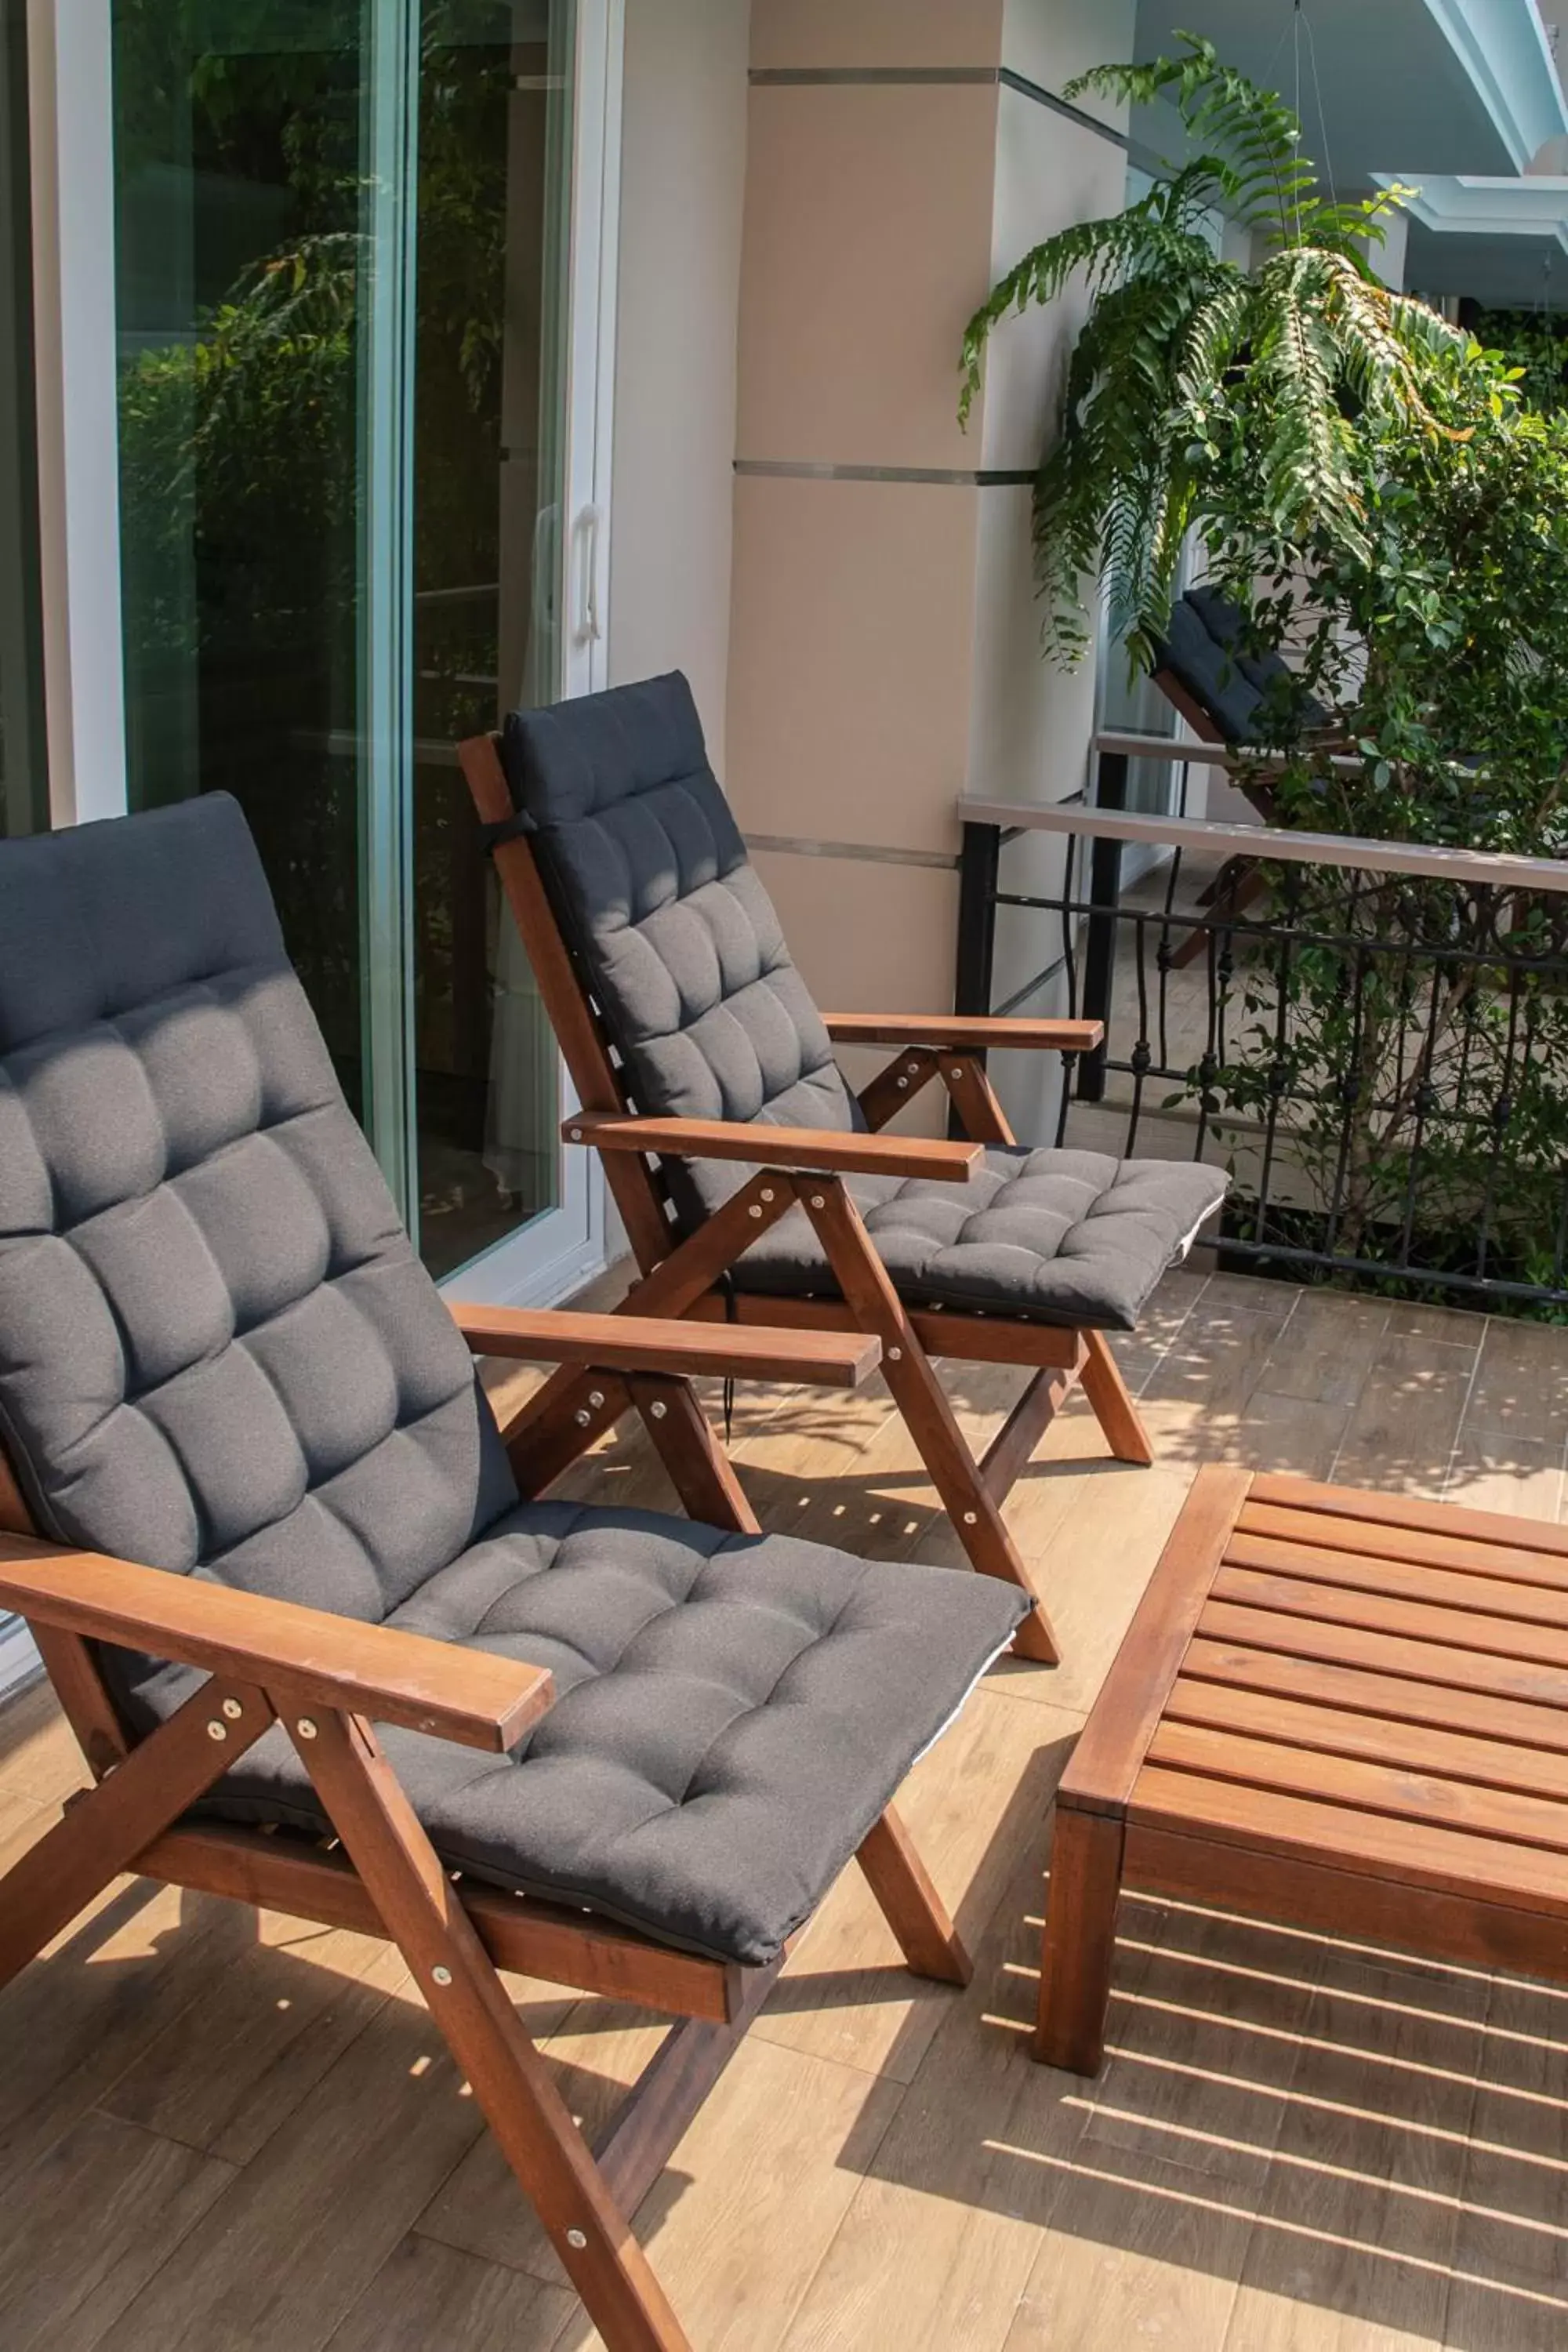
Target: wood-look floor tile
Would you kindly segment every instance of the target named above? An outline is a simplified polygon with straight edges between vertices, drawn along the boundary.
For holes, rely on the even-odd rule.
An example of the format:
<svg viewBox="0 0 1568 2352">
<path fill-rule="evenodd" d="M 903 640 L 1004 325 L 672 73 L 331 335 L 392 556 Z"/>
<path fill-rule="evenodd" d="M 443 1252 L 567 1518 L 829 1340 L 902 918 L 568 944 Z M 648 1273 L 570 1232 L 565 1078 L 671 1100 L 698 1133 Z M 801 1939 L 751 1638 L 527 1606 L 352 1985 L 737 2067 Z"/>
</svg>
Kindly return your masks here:
<svg viewBox="0 0 1568 2352">
<path fill-rule="evenodd" d="M 1093 2159 L 1080 2147 L 1042 2238 L 1005 2352 L 1125 2352 L 1148 2343 L 1165 2352 L 1221 2352 L 1252 2225 L 1247 2195 L 1228 2183 L 1207 2184 L 1189 2169 L 1136 2151 L 1100 2151 Z"/>
<path fill-rule="evenodd" d="M 257 1943 L 211 1983 L 156 2039 L 101 2102 L 109 2112 L 239 2165 L 247 2162 L 322 2076 L 388 1997 L 407 1981 L 407 1969 L 395 1948 L 374 1939 L 261 1915 Z"/>
<path fill-rule="evenodd" d="M 1071 1496 L 1062 1505 L 1050 1478 L 1032 1478 L 1017 1489 L 1007 1517 L 1049 1612 L 1062 1656 L 1057 1667 L 1027 1666 L 1008 1661 L 999 1672 L 1007 1694 L 1081 1716 L 1092 1703 L 1189 1491 L 1194 1466 L 1177 1458 L 1145 1469 L 1113 1463 L 1061 1480 Z M 943 1521 L 919 1548 L 918 1557 L 953 1559 L 957 1540 Z"/>
<path fill-rule="evenodd" d="M 1463 2179 L 1445 2341 L 1456 2352 L 1558 2352 L 1568 2340 L 1568 1990 L 1501 1979 L 1495 1983 L 1485 2034 Z"/>
<path fill-rule="evenodd" d="M 1331 1473 L 1339 1482 L 1440 1497 L 1468 1398 L 1479 1334 L 1467 1346 L 1432 1339 L 1419 1328 L 1396 1332 L 1393 1315 Z"/>
<path fill-rule="evenodd" d="M 1267 2193 L 1259 2210 L 1232 2320 L 1230 2352 L 1414 2352 L 1442 2340 L 1488 1988 L 1481 1977 L 1386 1971 L 1329 1948 L 1321 1985 L 1310 2010 Z"/>
<path fill-rule="evenodd" d="M 305 2100 L 220 2197 L 106 2338 L 107 2352 L 320 2352 L 484 2126 L 479 2109 L 461 2087 L 430 2018 L 410 2000 L 387 2002 Z"/>
<path fill-rule="evenodd" d="M 0 2209 L 0 2337 L 9 2352 L 92 2352 L 123 2310 L 234 2179 L 232 2168 L 115 2118 L 89 2112 L 41 2157 L 9 2190 Z"/>
<path fill-rule="evenodd" d="M 1467 1413 L 1467 1430 L 1492 1432 L 1531 1444 L 1562 1445 L 1568 1417 L 1568 1349 L 1562 1326 L 1531 1323 L 1508 1317 L 1486 1318 L 1473 1389 Z"/>
<path fill-rule="evenodd" d="M 254 1918 L 240 1906 L 137 1880 L 121 1880 L 58 1938 L 47 1958 L 36 1961 L 0 1994 L 0 2200 L 23 2170 L 115 2084 L 150 2044 L 181 2018 L 191 2004 L 255 1939 Z"/>
<path fill-rule="evenodd" d="M 563 2287 L 552 2286 L 416 2235 L 402 2241 L 330 2339 L 329 2352 L 552 2352 L 578 2310 L 574 2295 Z"/>
<path fill-rule="evenodd" d="M 775 2352 L 906 2095 L 898 2084 L 758 2040 L 753 2033 L 738 2050 L 723 2077 L 722 2095 L 710 2100 L 691 2126 L 638 2215 L 638 2231 L 681 2322 L 701 2352 Z M 584 2326 L 566 2331 L 561 2352 L 606 2352 L 600 2336 Z"/>
<path fill-rule="evenodd" d="M 1276 1936 L 1249 1923 L 1181 1906 L 1126 1906 L 1120 1923 L 1119 1958 L 1142 1949 L 1145 1961 L 1141 1976 L 1115 1979 L 1108 2031 L 1109 2057 L 1085 2131 L 1085 2153 L 1093 2148 L 1129 2150 L 1255 2191 L 1266 2175 L 1287 2111 L 1287 2094 L 1322 1959 L 1321 1947 Z"/>
<path fill-rule="evenodd" d="M 1318 1405 L 1353 1405 L 1357 1401 L 1385 1335 L 1390 1311 L 1388 1303 L 1336 1290 L 1303 1290 L 1279 1344 L 1273 1350 L 1261 1385 L 1270 1393 Z"/>
<path fill-rule="evenodd" d="M 1560 1517 L 1568 1491 L 1564 1484 L 1562 1440 L 1550 1444 L 1516 1437 L 1510 1433 L 1474 1427 L 1468 1413 L 1460 1429 L 1443 1490 L 1445 1499 L 1468 1507 L 1552 1521 Z"/>
<path fill-rule="evenodd" d="M 1038 2067 L 1029 2056 L 1028 2037 L 1037 1990 L 1041 1872 L 1037 1856 L 1016 1871 L 976 1951 L 974 1982 L 949 2007 L 785 2338 L 787 2352 L 946 2352 L 951 2346 L 992 2352 L 1006 2336 L 1087 2111 L 1082 2084 Z"/>
</svg>

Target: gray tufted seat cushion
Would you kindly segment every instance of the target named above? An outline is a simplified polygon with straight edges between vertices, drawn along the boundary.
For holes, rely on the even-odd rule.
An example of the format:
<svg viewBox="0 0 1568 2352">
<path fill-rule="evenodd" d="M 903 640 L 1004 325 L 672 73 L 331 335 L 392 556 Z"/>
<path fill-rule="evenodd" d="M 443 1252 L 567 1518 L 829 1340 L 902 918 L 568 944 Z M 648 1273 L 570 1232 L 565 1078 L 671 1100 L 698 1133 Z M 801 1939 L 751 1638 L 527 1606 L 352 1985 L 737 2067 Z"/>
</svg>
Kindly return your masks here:
<svg viewBox="0 0 1568 2352">
<path fill-rule="evenodd" d="M 503 750 L 513 801 L 529 827 L 551 903 L 626 1072 L 629 1099 L 641 1113 L 852 1130 L 866 1125 L 708 761 L 700 719 L 686 678 L 675 674 L 509 719 Z M 987 1152 L 984 1171 L 964 1186 L 858 1177 L 847 1181 L 897 1287 L 910 1302 L 1024 1315 L 1083 1326 L 1131 1329 L 1155 1284 L 1225 1196 L 1224 1175 L 1200 1165 L 1022 1148 Z M 830 1294 L 836 1286 L 804 1213 L 796 1210 L 748 1252 L 733 1271 L 740 1287 L 778 1295 Z M 664 1171 L 680 1227 L 689 1232 L 750 1178 L 745 1165 L 671 1161 Z"/>
<path fill-rule="evenodd" d="M 847 1180 L 869 1234 L 901 1297 L 915 1306 L 1026 1317 L 1080 1328 L 1134 1329 L 1143 1304 L 1166 1268 L 1184 1255 L 1199 1227 L 1224 1198 L 1222 1173 L 1200 1164 L 1120 1160 L 1088 1151 L 992 1148 L 966 1185 L 869 1177 Z M 805 1212 L 797 1207 L 753 1244 L 732 1270 L 737 1287 L 755 1294 L 837 1295 L 831 1270 Z"/>
<path fill-rule="evenodd" d="M 1025 1603 L 1014 1589 L 957 1570 L 863 1560 L 786 1537 L 743 1538 L 665 1517 L 544 1503 L 520 1506 L 391 1617 L 394 1626 L 549 1666 L 556 1679 L 557 1702 L 511 1757 L 488 1757 L 390 1727 L 381 1737 L 437 1850 L 451 1864 L 504 1887 L 579 1903 L 691 1950 L 744 1963 L 766 1963 L 807 1917 L 971 1683 L 1012 1635 Z M 217 1810 L 229 1818 L 326 1825 L 293 1746 L 274 1731 L 230 1775 Z M 141 1701 L 166 1712 L 190 1681 L 168 1669 Z"/>
<path fill-rule="evenodd" d="M 927 1742 L 1021 1619 L 1023 1595 L 968 1574 L 866 1563 L 785 1538 L 741 1539 L 673 1520 L 521 1502 L 467 1346 L 409 1244 L 289 965 L 254 848 L 237 804 L 218 795 L 154 814 L 0 846 L 0 1440 L 43 1529 L 88 1549 L 543 1664 L 555 1673 L 562 1700 L 512 1756 L 495 1758 L 391 1730 L 386 1743 L 445 1859 L 507 1886 L 574 1900 L 721 1958 L 765 1959 L 812 1909 Z M 220 1788 L 212 1809 L 247 1820 L 321 1826 L 308 1779 L 277 1731 Z M 149 1658 L 106 1653 L 106 1676 L 128 1725 L 144 1733 L 201 1680 Z"/>
</svg>

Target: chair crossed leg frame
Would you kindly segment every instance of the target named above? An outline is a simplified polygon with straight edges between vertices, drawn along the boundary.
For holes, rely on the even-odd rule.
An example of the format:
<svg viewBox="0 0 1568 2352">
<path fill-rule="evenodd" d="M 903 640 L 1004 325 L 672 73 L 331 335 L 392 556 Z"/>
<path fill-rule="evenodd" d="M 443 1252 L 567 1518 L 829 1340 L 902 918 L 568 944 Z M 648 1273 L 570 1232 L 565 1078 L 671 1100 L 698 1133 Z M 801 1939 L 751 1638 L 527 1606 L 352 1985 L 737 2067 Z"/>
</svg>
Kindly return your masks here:
<svg viewBox="0 0 1568 2352">
<path fill-rule="evenodd" d="M 688 1240 L 677 1245 L 629 1291 L 618 1312 L 637 1316 L 721 1318 L 727 1308 L 714 1284 L 757 1237 L 798 1203 L 813 1223 L 841 1293 L 842 1304 L 824 1302 L 812 1318 L 876 1336 L 882 1343 L 881 1370 L 973 1568 L 1019 1586 L 1034 1603 L 1014 1642 L 1018 1654 L 1053 1664 L 1060 1655 L 1047 1614 L 1002 1515 L 1002 1505 L 1076 1378 L 1080 1380 L 1118 1456 L 1144 1465 L 1152 1458 L 1134 1406 L 1102 1333 L 1037 1326 L 1027 1339 L 1038 1369 L 982 1461 L 973 1455 L 932 1364 L 931 1339 L 940 1347 L 946 1324 L 973 1321 L 910 1311 L 900 1298 L 841 1176 L 765 1168 L 755 1174 Z M 536 1490 L 556 1477 L 582 1448 L 585 1432 L 596 1436 L 625 1410 L 624 1397 L 573 1367 L 563 1367 L 543 1384 L 507 1433 L 518 1476 Z M 742 1318 L 764 1326 L 786 1320 L 790 1302 L 770 1298 L 738 1302 Z M 999 1318 L 994 1328 L 1007 1342 L 995 1354 L 1009 1361 L 1021 1328 Z M 568 1123 L 568 1134 L 586 1139 L 591 1122 L 584 1118 Z"/>
<path fill-rule="evenodd" d="M 171 1654 L 214 1671 L 181 1709 L 139 1744 L 129 1745 L 99 1671 L 91 1639 L 127 1640 L 124 1607 L 101 1612 L 72 1587 L 71 1570 L 98 1567 L 97 1558 L 0 1531 L 0 1597 L 29 1616 L 58 1693 L 97 1779 L 0 1882 L 0 1988 L 8 1982 L 127 1870 L 383 1936 L 397 1946 L 510 2165 L 611 2352 L 691 2352 L 628 2221 L 749 2027 L 783 1964 L 751 1969 L 678 1953 L 625 1928 L 457 1883 L 432 1846 L 380 1746 L 372 1717 L 415 1702 L 389 1698 L 385 1670 L 369 1680 L 362 1706 L 325 1703 L 319 1667 L 292 1678 L 288 1643 L 305 1612 L 204 1587 L 201 1605 L 225 1609 L 224 1630 L 205 1655 L 186 1618 L 168 1639 Z M 500 1965 L 643 2003 L 677 2020 L 595 2147 L 584 2139 L 500 1979 Z M 275 1723 L 287 1730 L 343 1852 L 331 1855 L 299 1837 L 185 1823 L 184 1816 Z M 889 1807 L 863 1841 L 857 1859 L 913 1974 L 962 1986 L 972 1975 L 968 1957 L 897 1815 Z M 595 1371 L 585 1375 L 607 1401 L 615 1389 L 642 1410 L 686 1498 L 719 1525 L 755 1529 L 727 1463 L 687 1381 Z M 484 1660 L 489 1704 L 446 1702 L 437 1730 L 475 1747 L 504 1747 L 550 1703 L 547 1681 L 531 1717 L 493 1706 L 494 1660 Z M 117 1563 L 118 1582 L 133 1582 L 141 1642 L 158 1650 L 157 1592 L 167 1587 L 172 1609 L 188 1580 Z M 232 1627 L 237 1613 L 268 1632 L 248 1658 Z M 378 1662 L 387 1638 L 406 1649 L 409 1638 L 353 1627 Z M 470 1661 L 438 1651 L 430 1672 L 448 1664 L 454 1691 Z M 573 1422 L 578 1453 L 597 1433 Z"/>
</svg>

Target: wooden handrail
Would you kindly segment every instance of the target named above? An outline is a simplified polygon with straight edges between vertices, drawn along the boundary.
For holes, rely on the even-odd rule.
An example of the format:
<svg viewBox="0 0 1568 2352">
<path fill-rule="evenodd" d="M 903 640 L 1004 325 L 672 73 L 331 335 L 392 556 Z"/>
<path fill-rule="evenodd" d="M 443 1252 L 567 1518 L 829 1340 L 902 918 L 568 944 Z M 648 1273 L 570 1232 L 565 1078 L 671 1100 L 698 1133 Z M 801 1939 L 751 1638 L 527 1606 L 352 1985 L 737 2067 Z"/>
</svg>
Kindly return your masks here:
<svg viewBox="0 0 1568 2352">
<path fill-rule="evenodd" d="M 1077 804 L 1033 805 L 967 796 L 957 801 L 958 814 L 965 823 L 997 825 L 1015 831 L 1065 835 L 1246 856 L 1255 861 L 1306 864 L 1519 890 L 1568 894 L 1568 861 L 1421 844 L 1371 840 L 1263 825 L 1142 814 Z"/>
</svg>

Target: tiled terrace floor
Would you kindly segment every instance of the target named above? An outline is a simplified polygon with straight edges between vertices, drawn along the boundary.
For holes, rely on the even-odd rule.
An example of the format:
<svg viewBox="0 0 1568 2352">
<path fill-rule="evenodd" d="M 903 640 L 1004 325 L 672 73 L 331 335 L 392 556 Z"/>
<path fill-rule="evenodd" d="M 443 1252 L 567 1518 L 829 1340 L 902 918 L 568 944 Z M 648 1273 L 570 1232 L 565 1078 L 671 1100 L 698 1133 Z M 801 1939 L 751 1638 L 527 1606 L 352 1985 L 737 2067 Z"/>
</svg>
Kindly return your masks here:
<svg viewBox="0 0 1568 2352">
<path fill-rule="evenodd" d="M 1554 1517 L 1563 1510 L 1568 1333 L 1187 1273 L 1168 1280 L 1143 1337 L 1125 1349 L 1162 1453 L 1151 1473 L 1105 1465 L 1082 1412 L 1064 1416 L 1015 1498 L 1013 1523 L 1042 1572 L 1068 1657 L 1060 1671 L 1005 1665 L 921 1769 L 904 1809 L 980 1962 L 967 1995 L 912 1985 L 853 1875 L 837 1888 L 773 2000 L 642 2211 L 638 2226 L 700 2352 L 1546 2352 L 1568 2343 L 1568 1995 L 1147 1902 L 1125 1911 L 1110 2067 L 1096 2086 L 1036 2068 L 1026 2058 L 1050 1789 L 1198 1462 L 1221 1455 Z M 593 2339 L 464 2097 L 399 1964 L 380 1947 L 127 1882 L 0 2000 L 0 2345 L 27 2352 L 581 2352 Z M 879 1389 L 862 1398 L 752 1392 L 736 1420 L 738 1458 L 764 1521 L 884 1554 L 953 1556 L 912 1454 Z M 519 1992 L 582 2112 L 595 2112 L 647 2054 L 647 2025 L 533 1984 Z M 0 1857 L 38 1833 L 79 1777 L 51 1706 L 35 1693 L 0 1717 Z M 658 1471 L 632 1446 L 603 1456 L 591 1482 L 606 1497 L 654 1496 Z M 978 1435 L 999 1418 L 1016 1375 L 958 1373 L 964 1418 Z"/>
</svg>

